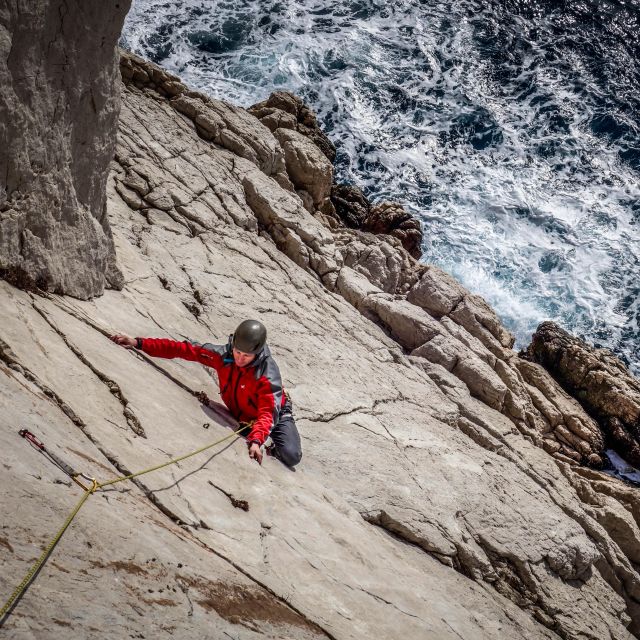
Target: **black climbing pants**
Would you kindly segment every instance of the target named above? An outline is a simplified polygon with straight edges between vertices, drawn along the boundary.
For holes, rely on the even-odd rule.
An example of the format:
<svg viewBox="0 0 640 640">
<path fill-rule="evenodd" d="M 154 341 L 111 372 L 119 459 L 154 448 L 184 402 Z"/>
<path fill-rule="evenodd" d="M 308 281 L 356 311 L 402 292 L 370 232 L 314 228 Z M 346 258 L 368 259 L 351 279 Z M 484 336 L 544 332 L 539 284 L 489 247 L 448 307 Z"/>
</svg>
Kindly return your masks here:
<svg viewBox="0 0 640 640">
<path fill-rule="evenodd" d="M 302 457 L 301 443 L 299 433 L 293 417 L 291 400 L 287 398 L 285 404 L 281 410 L 278 422 L 271 430 L 270 435 L 274 445 L 269 452 L 289 467 L 293 467 L 299 463 Z M 251 427 L 247 426 L 247 428 L 239 433 L 245 437 L 249 434 Z"/>
<path fill-rule="evenodd" d="M 301 443 L 299 434 L 293 417 L 291 401 L 288 397 L 281 411 L 279 419 L 277 423 L 272 429 L 270 435 L 273 441 L 273 446 L 272 453 L 282 462 L 289 467 L 293 467 L 299 463 L 302 457 Z"/>
</svg>

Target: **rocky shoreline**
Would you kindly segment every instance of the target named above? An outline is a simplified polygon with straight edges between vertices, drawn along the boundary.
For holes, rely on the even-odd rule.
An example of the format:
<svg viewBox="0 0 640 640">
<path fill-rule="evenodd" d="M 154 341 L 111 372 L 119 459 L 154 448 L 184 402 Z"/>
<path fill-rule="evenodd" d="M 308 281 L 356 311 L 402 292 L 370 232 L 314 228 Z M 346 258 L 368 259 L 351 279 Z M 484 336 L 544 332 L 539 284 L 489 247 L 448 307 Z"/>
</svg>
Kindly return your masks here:
<svg viewBox="0 0 640 640">
<path fill-rule="evenodd" d="M 640 466 L 640 381 L 630 374 L 625 364 L 608 350 L 591 347 L 551 322 L 545 322 L 539 326 L 528 348 L 520 355 L 524 358 L 540 363 L 563 387 L 570 394 L 577 399 L 589 414 L 597 421 L 610 445 L 620 456 L 635 466 Z"/>
<path fill-rule="evenodd" d="M 246 111 L 191 90 L 176 77 L 133 55 L 121 52 L 122 102 L 115 155 L 106 183 L 107 213 L 122 280 L 117 286 L 86 302 L 56 295 L 62 284 L 45 278 L 36 294 L 0 281 L 0 385 L 7 425 L 24 425 L 58 442 L 62 454 L 104 476 L 139 468 L 150 460 L 199 446 L 212 424 L 223 434 L 229 421 L 194 401 L 194 393 L 213 384 L 205 370 L 174 361 L 148 362 L 111 344 L 104 336 L 113 330 L 224 341 L 239 317 L 256 314 L 265 320 L 290 390 L 304 441 L 305 460 L 294 475 L 274 462 L 259 470 L 238 444 L 191 472 L 189 467 L 132 485 L 132 491 L 96 498 L 77 534 L 91 543 L 91 555 L 61 548 L 57 567 L 40 579 L 47 597 L 28 602 L 43 619 L 52 614 L 79 637 L 104 637 L 105 628 L 118 635 L 168 628 L 174 633 L 229 632 L 235 637 L 305 637 L 626 638 L 640 634 L 640 508 L 636 490 L 599 471 L 607 437 L 626 447 L 637 434 L 637 384 L 610 355 L 586 348 L 557 328 L 542 326 L 523 358 L 513 350 L 514 339 L 488 305 L 445 272 L 415 260 L 418 227 L 397 204 L 369 204 L 355 189 L 334 184 L 331 143 L 318 128 L 313 113 L 292 95 L 278 94 Z M 8 576 L 19 575 L 40 532 L 54 530 L 67 502 L 44 462 L 33 481 L 33 458 L 10 428 L 0 434 L 4 452 L 3 488 L 23 479 L 16 492 L 2 491 L 4 509 L 25 514 L 21 522 L 3 528 L 2 591 L 11 591 Z M 36 618 L 13 617 L 14 630 L 54 637 Z M 76 591 L 73 577 L 81 574 L 107 605 L 92 604 Z M 92 521 L 105 523 L 106 535 L 98 541 L 91 537 Z M 114 574 L 123 588 L 101 587 Z"/>
<path fill-rule="evenodd" d="M 329 273 L 305 262 L 326 284 L 386 330 L 410 355 L 444 367 L 467 385 L 472 395 L 508 416 L 523 434 L 558 458 L 601 469 L 606 437 L 620 455 L 635 464 L 640 464 L 638 383 L 619 360 L 614 361 L 616 370 L 628 380 L 616 392 L 615 373 L 599 383 L 601 395 L 609 390 L 629 408 L 619 425 L 615 414 L 596 409 L 589 390 L 578 392 L 565 378 L 581 375 L 576 350 L 588 351 L 590 347 L 572 337 L 573 353 L 564 359 L 562 373 L 549 364 L 551 358 L 541 356 L 549 339 L 542 324 L 528 349 L 517 356 L 512 350 L 514 339 L 483 299 L 466 291 L 456 280 L 436 267 L 418 263 L 422 234 L 419 224 L 396 203 L 371 204 L 357 187 L 337 184 L 333 180 L 334 146 L 320 128 L 314 113 L 296 96 L 278 91 L 267 100 L 247 109 L 265 125 L 282 145 L 286 175 L 276 174 L 277 183 L 299 196 L 304 207 L 334 233 L 337 258 Z M 140 88 L 151 87 L 175 103 L 174 108 L 185 113 L 181 95 L 193 94 L 179 79 L 126 52 L 122 59 L 123 78 Z M 211 131 L 205 128 L 207 96 L 198 95 L 204 106 L 187 112 L 202 137 L 211 140 Z M 605 360 L 613 361 L 612 353 L 592 351 L 590 368 Z M 237 153 L 240 147 L 218 137 L 216 143 Z M 358 274 L 366 277 L 365 292 L 358 290 Z M 240 150 L 248 160 L 255 157 L 250 151 Z M 406 301 L 428 313 L 424 314 L 402 302 Z M 388 294 L 382 303 L 377 294 Z M 572 400 L 577 399 L 584 411 Z"/>
<path fill-rule="evenodd" d="M 313 138 L 303 134 L 294 136 L 286 116 L 291 114 L 272 105 L 284 103 L 286 109 L 302 108 L 292 95 L 286 102 L 281 94 L 249 110 L 287 126 L 274 129 L 274 137 L 283 145 L 280 158 L 275 150 L 256 164 L 288 191 L 296 193 L 305 209 L 313 216 L 281 221 L 271 199 L 254 189 L 255 210 L 266 230 L 285 254 L 316 276 L 331 290 L 339 293 L 358 310 L 381 326 L 410 356 L 442 367 L 466 384 L 472 395 L 510 418 L 523 434 L 562 459 L 600 466 L 604 441 L 596 424 L 572 401 L 542 368 L 518 358 L 512 348 L 514 339 L 483 299 L 466 291 L 456 280 L 436 267 L 423 265 L 411 257 L 391 233 L 372 234 L 333 223 L 335 208 L 331 199 L 333 168 L 321 147 L 310 147 Z M 228 131 L 221 119 L 215 129 L 209 124 L 220 111 L 219 103 L 192 92 L 175 78 L 135 56 L 124 54 L 122 64 L 124 81 L 131 80 L 138 89 L 150 88 L 162 95 L 169 81 L 173 94 L 168 104 L 191 119 L 200 135 L 253 162 L 258 157 L 249 140 L 244 144 L 235 138 L 239 131 Z M 134 201 L 138 208 L 158 207 L 171 212 L 177 199 L 161 187 L 153 191 L 135 168 L 129 174 L 143 179 L 137 194 L 146 201 Z M 121 195 L 136 186 L 136 177 L 118 181 Z M 315 118 L 305 106 L 306 118 L 317 127 Z M 314 184 L 313 195 L 302 187 Z M 241 110 L 226 106 L 236 117 Z M 325 148 L 326 138 L 315 134 Z M 365 219 L 358 225 L 366 231 Z"/>
</svg>

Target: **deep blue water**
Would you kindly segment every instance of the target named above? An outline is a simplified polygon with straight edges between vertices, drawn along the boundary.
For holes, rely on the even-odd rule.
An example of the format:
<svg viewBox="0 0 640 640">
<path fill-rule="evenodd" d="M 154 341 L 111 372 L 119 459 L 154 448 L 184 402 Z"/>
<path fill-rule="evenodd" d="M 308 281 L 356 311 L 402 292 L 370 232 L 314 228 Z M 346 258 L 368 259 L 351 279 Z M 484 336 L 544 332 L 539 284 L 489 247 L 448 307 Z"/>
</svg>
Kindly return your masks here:
<svg viewBox="0 0 640 640">
<path fill-rule="evenodd" d="M 265 98 L 274 89 L 288 89 L 302 96 L 316 111 L 338 149 L 337 169 L 340 180 L 357 184 L 374 200 L 399 200 L 425 223 L 424 260 L 441 266 L 488 300 L 524 347 L 538 323 L 548 318 L 590 341 L 611 348 L 640 373 L 640 139 L 639 0 L 561 2 L 475 1 L 274 1 L 135 0 L 124 30 L 123 45 L 179 74 L 188 83 L 222 99 L 248 106 Z"/>
</svg>

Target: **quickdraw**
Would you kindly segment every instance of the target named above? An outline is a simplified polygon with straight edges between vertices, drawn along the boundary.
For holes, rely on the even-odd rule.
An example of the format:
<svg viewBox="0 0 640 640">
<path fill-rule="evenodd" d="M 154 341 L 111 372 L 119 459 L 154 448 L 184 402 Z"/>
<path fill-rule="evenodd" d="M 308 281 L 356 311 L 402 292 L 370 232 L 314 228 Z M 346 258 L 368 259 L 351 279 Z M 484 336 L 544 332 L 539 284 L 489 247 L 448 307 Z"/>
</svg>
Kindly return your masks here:
<svg viewBox="0 0 640 640">
<path fill-rule="evenodd" d="M 18 433 L 23 437 L 35 448 L 45 455 L 83 489 L 84 494 L 67 518 L 60 529 L 35 562 L 20 583 L 0 610 L 0 629 L 12 611 L 33 581 L 63 535 L 89 497 L 97 491 L 111 485 L 129 480 L 166 467 L 199 454 L 228 440 L 238 436 L 246 425 L 215 441 L 196 450 L 140 471 L 119 477 L 102 483 L 82 473 L 78 473 L 56 455 L 47 450 L 44 444 L 33 434 L 24 428 Z M 86 486 L 77 479 L 81 477 L 88 481 L 91 486 Z"/>
<path fill-rule="evenodd" d="M 34 448 L 38 450 L 85 491 L 89 491 L 89 487 L 82 483 L 78 478 L 82 478 L 91 484 L 95 479 L 85 474 L 77 471 L 70 465 L 64 461 L 57 455 L 47 449 L 43 442 L 38 439 L 33 433 L 26 429 L 21 429 L 18 434 L 27 440 Z"/>
</svg>

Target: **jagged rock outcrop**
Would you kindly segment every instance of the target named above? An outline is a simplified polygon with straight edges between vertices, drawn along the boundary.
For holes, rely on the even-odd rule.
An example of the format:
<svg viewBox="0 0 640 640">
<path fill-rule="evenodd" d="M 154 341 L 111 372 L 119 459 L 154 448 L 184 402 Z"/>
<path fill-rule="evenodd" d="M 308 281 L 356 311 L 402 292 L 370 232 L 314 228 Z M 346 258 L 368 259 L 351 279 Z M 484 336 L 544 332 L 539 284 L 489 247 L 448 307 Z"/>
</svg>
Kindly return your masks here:
<svg viewBox="0 0 640 640">
<path fill-rule="evenodd" d="M 122 277 L 115 264 L 114 248 L 105 207 L 107 168 L 113 156 L 119 106 L 119 83 L 117 41 L 131 0 L 112 3 L 51 0 L 29 2 L 6 3 L 0 14 L 0 87 L 0 250 L 0 276 L 19 286 L 59 292 L 85 299 L 101 294 L 105 286 L 122 287 Z"/>
<path fill-rule="evenodd" d="M 340 184 L 334 184 L 332 188 L 331 197 L 337 216 L 347 227 L 357 229 L 362 228 L 370 212 L 370 203 L 360 188 L 352 185 Z"/>
<path fill-rule="evenodd" d="M 423 253 L 421 248 L 423 236 L 420 222 L 406 211 L 400 204 L 387 202 L 372 205 L 360 188 L 350 185 L 334 184 L 331 193 L 331 199 L 337 216 L 347 227 L 370 232 L 377 235 L 386 234 L 398 239 L 406 251 L 415 259 L 419 259 Z"/>
<path fill-rule="evenodd" d="M 465 383 L 473 395 L 510 418 L 522 434 L 552 454 L 599 467 L 602 463 L 603 439 L 598 425 L 553 380 L 541 366 L 520 360 L 512 349 L 513 337 L 501 324 L 495 313 L 482 298 L 469 293 L 453 278 L 436 267 L 411 264 L 411 258 L 404 252 L 406 264 L 400 269 L 384 255 L 377 259 L 375 269 L 369 265 L 365 269 L 353 254 L 358 253 L 371 261 L 376 254 L 370 247 L 359 251 L 358 242 L 343 243 L 347 250 L 339 249 L 348 259 L 337 276 L 331 275 L 332 286 L 365 315 L 385 328 L 391 336 L 413 355 L 424 358 L 452 372 Z"/>
<path fill-rule="evenodd" d="M 377 234 L 388 234 L 399 239 L 402 245 L 413 258 L 419 259 L 422 254 L 422 242 L 423 236 L 420 222 L 406 211 L 399 203 L 383 202 L 371 206 L 369 214 L 365 220 L 362 229 Z"/>
<path fill-rule="evenodd" d="M 213 455 L 138 478 L 129 487 L 94 496 L 48 566 L 24 601 L 31 615 L 10 618 L 11 630 L 52 638 L 59 627 L 80 637 L 100 637 L 100 625 L 115 636 L 176 634 L 219 637 L 440 638 L 629 638 L 640 633 L 639 510 L 637 500 L 621 482 L 575 464 L 578 458 L 598 453 L 597 426 L 539 365 L 519 359 L 511 349 L 513 339 L 487 305 L 437 268 L 419 264 L 391 237 L 323 225 L 324 216 L 309 212 L 293 189 L 280 143 L 261 123 L 223 103 L 191 94 L 179 81 L 144 61 L 125 55 L 123 105 L 117 151 L 108 183 L 108 207 L 126 287 L 90 302 L 24 293 L 0 282 L 0 409 L 8 422 L 32 429 L 75 465 L 103 479 L 148 466 L 228 434 L 229 418 L 215 406 L 202 406 L 193 396 L 203 388 L 217 401 L 214 383 L 204 368 L 181 361 L 149 360 L 108 341 L 113 330 L 224 342 L 241 317 L 256 316 L 266 323 L 303 438 L 304 459 L 294 474 L 269 457 L 261 469 L 248 459 L 244 442 L 237 441 Z M 58 526 L 77 494 L 53 481 L 65 478 L 9 430 L 0 431 L 0 450 L 8 452 L 0 473 L 4 511 L 25 513 L 0 532 L 0 590 L 10 592 L 35 549 Z M 213 137 L 197 122 L 215 115 Z M 553 458 L 538 445 L 557 449 Z M 105 535 L 93 535 L 99 521 Z"/>
<path fill-rule="evenodd" d="M 333 227 L 333 218 L 351 228 L 364 230 L 376 234 L 388 234 L 398 239 L 406 250 L 416 259 L 421 258 L 422 230 L 420 222 L 412 216 L 398 203 L 385 202 L 372 205 L 360 188 L 351 185 L 337 184 L 333 181 L 333 165 L 336 155 L 336 148 L 320 127 L 315 114 L 299 97 L 288 92 L 278 91 L 272 93 L 267 100 L 250 107 L 248 111 L 273 132 L 284 150 L 289 175 L 305 207 L 313 213 L 316 209 L 326 215 L 328 224 Z"/>
<path fill-rule="evenodd" d="M 624 363 L 608 350 L 591 347 L 552 322 L 544 322 L 537 329 L 532 338 L 532 342 L 523 354 L 526 358 L 539 363 L 596 419 L 609 439 L 613 448 L 630 463 L 640 467 L 640 381 L 630 374 Z"/>
<path fill-rule="evenodd" d="M 333 165 L 336 155 L 336 150 L 334 145 L 319 125 L 315 114 L 299 97 L 289 92 L 278 91 L 272 93 L 267 100 L 249 107 L 248 112 L 257 118 L 274 133 L 278 129 L 286 129 L 296 131 L 313 142 Z"/>
<path fill-rule="evenodd" d="M 278 141 L 283 149 L 287 172 L 306 208 L 312 213 L 316 210 L 329 210 L 331 206 L 329 199 L 333 177 L 333 166 L 317 146 L 303 135 L 294 130 L 283 128 L 279 128 L 274 131 L 274 136 Z"/>
</svg>

